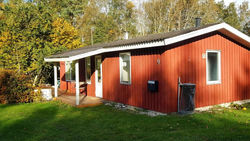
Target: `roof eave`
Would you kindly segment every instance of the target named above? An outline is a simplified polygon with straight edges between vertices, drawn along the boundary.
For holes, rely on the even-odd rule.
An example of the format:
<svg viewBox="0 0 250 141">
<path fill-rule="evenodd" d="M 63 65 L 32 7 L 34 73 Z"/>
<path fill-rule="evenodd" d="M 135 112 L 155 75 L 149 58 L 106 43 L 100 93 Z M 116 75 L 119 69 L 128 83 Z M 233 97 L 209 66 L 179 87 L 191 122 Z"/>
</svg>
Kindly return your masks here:
<svg viewBox="0 0 250 141">
<path fill-rule="evenodd" d="M 52 62 L 69 61 L 73 61 L 88 57 L 95 55 L 109 52 L 122 51 L 129 50 L 140 49 L 152 47 L 156 47 L 163 46 L 165 45 L 164 40 L 160 40 L 160 41 L 147 42 L 143 43 L 133 44 L 131 45 L 117 46 L 110 48 L 103 48 L 93 51 L 89 51 L 91 52 L 81 54 L 66 58 L 44 58 L 44 61 L 47 62 Z"/>
<path fill-rule="evenodd" d="M 240 40 L 244 45 L 249 47 L 250 38 L 246 35 L 229 25 L 225 23 L 220 23 L 222 24 L 219 24 L 209 27 L 195 31 L 181 35 L 174 37 L 165 39 L 165 44 L 167 45 L 175 43 L 192 38 L 209 33 L 216 31 L 219 31 L 224 34 L 230 37 L 236 38 L 234 37 L 238 37 L 242 40 Z"/>
<path fill-rule="evenodd" d="M 234 39 L 237 38 L 237 41 L 240 41 L 241 43 L 249 48 L 250 37 L 246 35 L 229 25 L 225 23 L 220 23 L 222 24 L 218 24 L 208 27 L 194 31 L 188 33 L 173 37 L 162 40 L 146 42 L 129 45 L 117 46 L 110 48 L 103 48 L 92 51 L 85 53 L 69 57 L 65 58 L 44 58 L 45 62 L 53 62 L 68 61 L 72 61 L 103 53 L 110 52 L 119 51 L 130 50 L 146 48 L 163 46 L 168 45 L 182 41 L 196 37 L 202 35 L 216 31 L 218 31 Z"/>
<path fill-rule="evenodd" d="M 47 62 L 57 62 L 66 61 L 70 61 L 69 58 L 44 58 L 44 61 Z"/>
</svg>

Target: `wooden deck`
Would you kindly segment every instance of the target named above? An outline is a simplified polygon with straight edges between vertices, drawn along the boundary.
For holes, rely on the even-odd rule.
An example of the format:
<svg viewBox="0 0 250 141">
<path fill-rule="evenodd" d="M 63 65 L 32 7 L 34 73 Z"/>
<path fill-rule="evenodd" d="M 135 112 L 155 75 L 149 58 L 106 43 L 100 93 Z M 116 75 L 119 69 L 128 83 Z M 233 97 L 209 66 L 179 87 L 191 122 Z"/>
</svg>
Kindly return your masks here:
<svg viewBox="0 0 250 141">
<path fill-rule="evenodd" d="M 77 108 L 90 107 L 97 106 L 103 104 L 103 99 L 95 97 L 88 96 L 81 94 L 80 95 L 80 100 L 79 105 L 76 105 L 76 98 L 74 93 L 69 93 L 66 91 L 59 89 L 58 90 L 58 95 L 57 100 L 59 100 L 63 102 L 64 103 L 74 106 L 79 107 Z M 54 89 L 52 90 L 53 92 L 53 96 L 54 94 Z"/>
</svg>

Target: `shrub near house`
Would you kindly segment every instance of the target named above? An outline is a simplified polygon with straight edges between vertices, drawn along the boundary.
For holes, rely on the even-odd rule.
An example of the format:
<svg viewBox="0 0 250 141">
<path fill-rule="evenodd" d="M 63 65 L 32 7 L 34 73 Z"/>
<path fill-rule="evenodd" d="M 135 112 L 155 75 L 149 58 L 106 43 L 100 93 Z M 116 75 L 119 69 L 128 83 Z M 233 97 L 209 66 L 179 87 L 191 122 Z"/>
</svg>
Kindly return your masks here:
<svg viewBox="0 0 250 141">
<path fill-rule="evenodd" d="M 41 99 L 39 93 L 35 93 L 34 91 L 34 87 L 32 86 L 32 82 L 31 77 L 27 76 L 29 75 L 19 74 L 14 71 L 10 70 L 6 70 L 0 69 L 0 103 L 4 104 L 7 103 L 24 103 L 36 101 Z"/>
</svg>

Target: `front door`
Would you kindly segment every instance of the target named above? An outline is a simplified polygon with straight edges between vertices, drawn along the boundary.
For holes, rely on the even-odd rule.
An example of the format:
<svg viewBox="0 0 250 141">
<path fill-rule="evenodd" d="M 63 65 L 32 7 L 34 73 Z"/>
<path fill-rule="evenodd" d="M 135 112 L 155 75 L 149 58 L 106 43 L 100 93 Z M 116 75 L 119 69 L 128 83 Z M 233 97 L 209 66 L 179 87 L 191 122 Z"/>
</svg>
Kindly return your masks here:
<svg viewBox="0 0 250 141">
<path fill-rule="evenodd" d="M 95 59 L 95 82 L 96 88 L 95 93 L 96 91 L 96 97 L 101 97 L 102 99 L 102 61 L 101 56 L 96 56 Z"/>
</svg>

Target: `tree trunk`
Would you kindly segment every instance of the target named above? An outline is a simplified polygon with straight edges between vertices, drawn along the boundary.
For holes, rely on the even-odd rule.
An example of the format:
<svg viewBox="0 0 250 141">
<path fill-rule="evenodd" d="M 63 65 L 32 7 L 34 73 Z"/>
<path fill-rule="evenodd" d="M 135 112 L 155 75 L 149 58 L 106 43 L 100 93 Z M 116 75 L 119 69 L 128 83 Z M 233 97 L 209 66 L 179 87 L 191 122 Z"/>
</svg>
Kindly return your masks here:
<svg viewBox="0 0 250 141">
<path fill-rule="evenodd" d="M 39 72 L 35 77 L 33 84 L 33 86 L 36 86 L 37 84 L 38 81 L 40 84 L 41 80 L 40 82 L 42 75 L 42 71 L 44 67 L 42 66 L 41 70 Z"/>
</svg>

